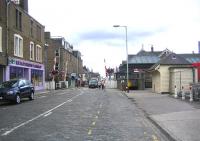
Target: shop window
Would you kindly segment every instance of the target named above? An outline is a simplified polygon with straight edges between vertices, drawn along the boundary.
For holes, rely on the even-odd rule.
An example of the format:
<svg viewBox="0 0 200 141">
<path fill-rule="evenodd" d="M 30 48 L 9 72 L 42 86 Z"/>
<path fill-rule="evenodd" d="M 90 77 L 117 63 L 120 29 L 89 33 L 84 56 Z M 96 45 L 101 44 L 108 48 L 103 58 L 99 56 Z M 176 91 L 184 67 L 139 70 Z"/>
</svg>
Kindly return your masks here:
<svg viewBox="0 0 200 141">
<path fill-rule="evenodd" d="M 2 27 L 0 25 L 0 52 L 2 52 Z"/>
<path fill-rule="evenodd" d="M 14 34 L 14 55 L 19 57 L 23 57 L 23 39 L 20 35 L 16 34 Z"/>
<path fill-rule="evenodd" d="M 36 61 L 41 62 L 42 62 L 42 49 L 40 45 L 36 45 Z"/>
<path fill-rule="evenodd" d="M 41 70 L 33 70 L 35 69 L 31 70 L 31 82 L 32 82 L 34 86 L 42 86 L 43 84 L 43 71 Z"/>
<path fill-rule="evenodd" d="M 27 78 L 28 80 L 28 70 L 24 68 L 16 67 L 10 67 L 10 79 L 16 79 L 23 78 Z"/>
<path fill-rule="evenodd" d="M 30 60 L 34 60 L 34 43 L 32 42 L 30 42 Z"/>
</svg>

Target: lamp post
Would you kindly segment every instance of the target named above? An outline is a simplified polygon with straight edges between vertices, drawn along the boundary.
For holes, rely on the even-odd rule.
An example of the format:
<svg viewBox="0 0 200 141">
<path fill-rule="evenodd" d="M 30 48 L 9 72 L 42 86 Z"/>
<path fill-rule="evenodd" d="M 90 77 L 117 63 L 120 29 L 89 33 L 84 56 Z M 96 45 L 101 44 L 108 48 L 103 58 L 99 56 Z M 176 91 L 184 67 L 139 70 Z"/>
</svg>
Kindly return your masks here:
<svg viewBox="0 0 200 141">
<path fill-rule="evenodd" d="M 118 28 L 116 27 L 121 27 L 125 28 L 126 40 L 125 39 L 126 43 L 126 54 L 127 68 L 127 88 L 128 86 L 129 75 L 128 66 L 128 62 L 129 64 L 128 59 L 128 45 L 127 41 L 128 43 L 127 36 L 127 26 L 115 25 L 112 26 L 114 27 Z"/>
</svg>

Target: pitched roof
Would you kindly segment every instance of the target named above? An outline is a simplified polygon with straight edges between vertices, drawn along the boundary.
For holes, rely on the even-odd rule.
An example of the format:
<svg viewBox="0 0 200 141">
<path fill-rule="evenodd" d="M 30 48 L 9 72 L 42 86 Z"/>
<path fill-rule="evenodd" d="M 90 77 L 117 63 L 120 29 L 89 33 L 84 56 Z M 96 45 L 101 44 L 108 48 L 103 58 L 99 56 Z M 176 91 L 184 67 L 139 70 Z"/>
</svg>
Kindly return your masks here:
<svg viewBox="0 0 200 141">
<path fill-rule="evenodd" d="M 168 55 L 159 61 L 158 60 L 157 64 L 164 65 L 188 65 L 192 64 L 183 57 L 177 54 L 173 53 L 172 53 Z"/>
<path fill-rule="evenodd" d="M 159 57 L 157 56 L 149 56 L 151 55 L 147 56 L 142 56 L 132 55 L 128 57 L 129 63 L 130 64 L 154 64 L 158 62 L 159 61 Z"/>
<path fill-rule="evenodd" d="M 200 62 L 200 54 L 178 54 L 183 57 L 188 61 L 191 63 L 193 63 Z"/>
</svg>

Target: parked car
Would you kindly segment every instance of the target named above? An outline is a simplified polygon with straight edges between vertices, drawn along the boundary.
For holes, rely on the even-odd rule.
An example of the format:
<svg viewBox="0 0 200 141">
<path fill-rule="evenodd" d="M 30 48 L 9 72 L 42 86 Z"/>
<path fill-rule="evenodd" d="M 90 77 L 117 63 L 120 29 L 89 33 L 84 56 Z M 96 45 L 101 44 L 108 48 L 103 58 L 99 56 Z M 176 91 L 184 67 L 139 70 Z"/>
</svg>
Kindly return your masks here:
<svg viewBox="0 0 200 141">
<path fill-rule="evenodd" d="M 0 85 L 0 99 L 6 100 L 13 101 L 18 104 L 21 102 L 21 98 L 29 98 L 29 100 L 33 100 L 34 98 L 34 87 L 30 81 L 25 79 L 18 79 L 14 80 L 6 81 L 1 84 Z"/>
<path fill-rule="evenodd" d="M 91 79 L 89 82 L 89 88 L 98 88 L 98 81 L 95 79 Z"/>
</svg>

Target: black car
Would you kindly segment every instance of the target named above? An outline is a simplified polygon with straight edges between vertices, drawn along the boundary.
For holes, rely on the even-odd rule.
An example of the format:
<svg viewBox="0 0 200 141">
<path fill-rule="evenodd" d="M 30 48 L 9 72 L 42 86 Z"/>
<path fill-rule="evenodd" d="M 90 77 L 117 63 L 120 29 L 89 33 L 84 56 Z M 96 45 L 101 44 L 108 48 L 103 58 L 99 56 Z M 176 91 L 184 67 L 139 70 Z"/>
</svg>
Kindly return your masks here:
<svg viewBox="0 0 200 141">
<path fill-rule="evenodd" d="M 14 80 L 6 81 L 1 84 L 0 85 L 0 99 L 6 100 L 13 101 L 18 104 L 21 102 L 21 98 L 29 98 L 29 100 L 33 100 L 34 98 L 34 87 L 30 81 L 25 79 L 16 79 L 18 80 Z"/>
<path fill-rule="evenodd" d="M 98 88 L 98 81 L 95 79 L 93 79 L 89 81 L 89 88 Z"/>
</svg>

